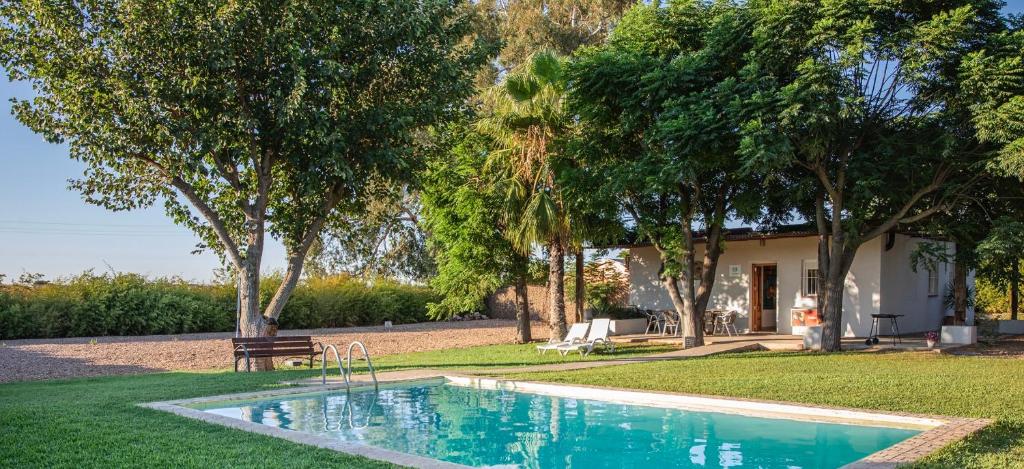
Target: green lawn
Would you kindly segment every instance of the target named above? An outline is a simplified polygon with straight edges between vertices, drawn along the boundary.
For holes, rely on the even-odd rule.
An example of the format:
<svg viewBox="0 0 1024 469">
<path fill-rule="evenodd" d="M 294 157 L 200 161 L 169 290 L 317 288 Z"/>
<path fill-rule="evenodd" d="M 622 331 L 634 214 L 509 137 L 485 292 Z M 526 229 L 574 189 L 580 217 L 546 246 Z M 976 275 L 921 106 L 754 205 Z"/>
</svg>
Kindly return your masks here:
<svg viewBox="0 0 1024 469">
<path fill-rule="evenodd" d="M 725 355 L 681 361 L 659 362 L 557 373 L 527 373 L 507 376 L 517 379 L 765 399 L 859 408 L 997 419 L 995 424 L 976 436 L 951 446 L 921 463 L 919 467 L 984 468 L 1024 467 L 1024 360 L 1000 358 L 962 357 L 924 353 L 851 353 L 827 354 L 776 353 L 748 353 Z"/>
<path fill-rule="evenodd" d="M 935 467 L 1024 467 L 1024 361 L 992 358 L 947 357 L 930 354 L 779 354 L 753 353 L 565 372 L 509 375 L 516 378 L 771 399 L 867 408 L 997 418 L 997 426 L 928 460 Z M 136 407 L 135 403 L 276 388 L 278 381 L 319 373 L 319 369 L 253 373 L 170 373 L 0 385 L 0 467 L 329 467 L 384 467 L 379 463 Z M 527 346 L 502 345 L 379 358 L 383 368 L 501 366 L 578 360 L 553 354 L 539 356 Z M 624 355 L 657 350 L 645 347 L 625 350 Z"/>
<path fill-rule="evenodd" d="M 463 369 L 469 368 L 504 367 L 615 359 L 672 351 L 679 348 L 667 345 L 637 343 L 639 344 L 617 344 L 615 352 L 608 352 L 601 349 L 585 357 L 581 357 L 579 353 L 571 353 L 564 357 L 552 350 L 539 355 L 535 344 L 515 345 L 510 344 L 472 347 L 459 349 L 439 350 L 398 355 L 384 356 L 377 358 L 371 357 L 376 370 L 381 371 L 414 368 Z M 353 360 L 353 367 L 358 372 L 365 371 L 365 361 L 358 364 Z M 333 365 L 333 357 L 328 362 Z M 360 356 L 357 351 L 353 356 Z"/>
</svg>

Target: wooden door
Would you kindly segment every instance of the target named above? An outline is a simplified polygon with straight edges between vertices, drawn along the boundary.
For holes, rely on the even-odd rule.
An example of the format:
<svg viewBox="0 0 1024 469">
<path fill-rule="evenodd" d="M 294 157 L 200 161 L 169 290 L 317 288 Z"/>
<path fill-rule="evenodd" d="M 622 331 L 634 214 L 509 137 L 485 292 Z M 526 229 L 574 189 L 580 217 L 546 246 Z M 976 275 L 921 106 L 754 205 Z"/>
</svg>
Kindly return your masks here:
<svg viewBox="0 0 1024 469">
<path fill-rule="evenodd" d="M 750 331 L 761 331 L 762 325 L 763 305 L 762 301 L 763 279 L 763 266 L 759 265 L 752 265 L 750 297 L 751 304 L 750 313 Z"/>
</svg>

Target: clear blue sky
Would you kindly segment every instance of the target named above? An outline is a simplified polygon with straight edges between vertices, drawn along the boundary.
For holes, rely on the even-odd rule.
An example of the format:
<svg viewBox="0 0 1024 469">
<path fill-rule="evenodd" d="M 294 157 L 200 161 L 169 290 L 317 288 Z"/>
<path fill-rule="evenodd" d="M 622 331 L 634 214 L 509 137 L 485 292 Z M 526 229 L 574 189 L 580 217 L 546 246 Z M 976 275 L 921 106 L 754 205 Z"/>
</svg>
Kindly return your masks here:
<svg viewBox="0 0 1024 469">
<path fill-rule="evenodd" d="M 8 275 L 8 281 L 24 272 L 41 273 L 50 278 L 71 275 L 87 269 L 127 271 L 156 276 L 180 276 L 191 280 L 208 281 L 220 261 L 213 253 L 191 254 L 197 241 L 190 232 L 171 223 L 164 215 L 161 206 L 130 212 L 112 212 L 84 203 L 78 193 L 68 190 L 67 181 L 82 174 L 83 165 L 70 159 L 65 146 L 48 144 L 11 117 L 9 97 L 31 97 L 31 90 L 27 85 L 0 79 L 0 274 Z M 269 243 L 263 264 L 267 270 L 281 269 L 284 264 L 284 249 L 277 243 Z M 1024 15 L 1024 0 L 1009 0 L 1005 11 Z"/>
<path fill-rule="evenodd" d="M 8 282 L 24 272 L 43 273 L 48 279 L 79 273 L 87 269 L 133 272 L 156 276 L 180 276 L 190 280 L 207 281 L 219 264 L 219 258 L 211 252 L 193 255 L 197 240 L 191 232 L 174 224 L 164 215 L 162 205 L 139 211 L 113 212 L 83 202 L 79 193 L 67 189 L 68 180 L 81 176 L 84 165 L 69 158 L 66 146 L 49 144 L 15 120 L 11 114 L 9 97 L 25 98 L 32 95 L 31 87 L 23 83 L 9 83 L 4 76 L 0 81 L 0 216 L 0 274 L 6 274 Z M 264 262 L 268 270 L 284 268 L 284 248 L 277 243 L 269 243 Z"/>
</svg>

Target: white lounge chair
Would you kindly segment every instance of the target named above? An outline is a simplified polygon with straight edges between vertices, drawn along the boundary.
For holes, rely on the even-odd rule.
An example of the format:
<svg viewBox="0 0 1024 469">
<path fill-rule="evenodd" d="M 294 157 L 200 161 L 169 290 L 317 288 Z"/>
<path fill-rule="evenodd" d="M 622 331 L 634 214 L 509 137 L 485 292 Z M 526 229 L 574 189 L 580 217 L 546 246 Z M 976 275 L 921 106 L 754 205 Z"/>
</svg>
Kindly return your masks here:
<svg viewBox="0 0 1024 469">
<path fill-rule="evenodd" d="M 582 342 L 586 336 L 590 325 L 589 323 L 575 323 L 570 328 L 565 337 L 562 341 L 557 341 L 557 338 L 552 338 L 550 342 L 546 344 L 537 346 L 538 352 L 542 354 L 549 350 L 556 350 L 560 347 Z"/>
<path fill-rule="evenodd" d="M 600 345 L 614 351 L 614 345 L 608 338 L 610 330 L 610 319 L 605 318 L 601 319 L 593 319 L 590 330 L 585 341 L 576 343 L 559 346 L 557 350 L 564 356 L 573 351 L 579 351 L 581 356 L 585 356 L 592 352 L 594 348 Z"/>
</svg>

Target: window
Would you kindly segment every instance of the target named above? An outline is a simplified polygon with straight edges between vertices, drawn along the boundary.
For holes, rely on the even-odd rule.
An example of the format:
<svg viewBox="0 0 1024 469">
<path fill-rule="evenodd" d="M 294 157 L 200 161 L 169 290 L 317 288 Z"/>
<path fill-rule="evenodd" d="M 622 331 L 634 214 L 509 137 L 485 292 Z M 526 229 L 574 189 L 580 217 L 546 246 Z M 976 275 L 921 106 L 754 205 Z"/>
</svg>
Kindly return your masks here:
<svg viewBox="0 0 1024 469">
<path fill-rule="evenodd" d="M 927 286 L 928 290 L 928 296 L 938 296 L 938 276 L 937 271 L 933 268 L 929 268 L 927 272 L 928 272 L 928 282 Z"/>
<path fill-rule="evenodd" d="M 816 296 L 818 292 L 818 275 L 817 260 L 805 260 L 803 263 L 801 284 L 803 296 L 810 297 Z"/>
</svg>

